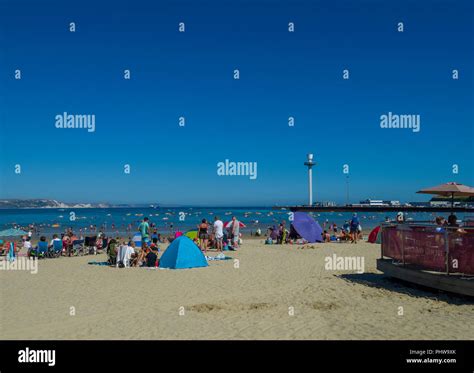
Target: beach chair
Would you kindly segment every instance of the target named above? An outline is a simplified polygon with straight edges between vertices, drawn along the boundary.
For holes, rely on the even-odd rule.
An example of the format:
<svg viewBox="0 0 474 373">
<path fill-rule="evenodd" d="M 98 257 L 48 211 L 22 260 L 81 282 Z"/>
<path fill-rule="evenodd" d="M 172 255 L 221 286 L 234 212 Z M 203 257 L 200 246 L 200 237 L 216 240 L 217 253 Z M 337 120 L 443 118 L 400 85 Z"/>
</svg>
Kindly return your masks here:
<svg viewBox="0 0 474 373">
<path fill-rule="evenodd" d="M 39 241 L 37 246 L 36 253 L 38 258 L 46 258 L 48 253 L 48 243 L 44 241 Z"/>
<path fill-rule="evenodd" d="M 96 244 L 97 236 L 92 236 L 94 237 L 85 237 L 84 244 L 84 248 L 83 252 L 84 254 L 88 254 L 95 253 L 96 251 Z"/>
<path fill-rule="evenodd" d="M 77 255 L 77 256 L 82 254 L 83 255 L 85 250 L 84 249 L 84 240 L 74 240 L 72 243 L 72 251 L 73 255 Z"/>
<path fill-rule="evenodd" d="M 63 244 L 62 240 L 53 240 L 53 246 L 50 250 L 49 253 L 49 257 L 53 258 L 57 258 L 61 256 L 62 254 L 63 248 Z"/>
</svg>

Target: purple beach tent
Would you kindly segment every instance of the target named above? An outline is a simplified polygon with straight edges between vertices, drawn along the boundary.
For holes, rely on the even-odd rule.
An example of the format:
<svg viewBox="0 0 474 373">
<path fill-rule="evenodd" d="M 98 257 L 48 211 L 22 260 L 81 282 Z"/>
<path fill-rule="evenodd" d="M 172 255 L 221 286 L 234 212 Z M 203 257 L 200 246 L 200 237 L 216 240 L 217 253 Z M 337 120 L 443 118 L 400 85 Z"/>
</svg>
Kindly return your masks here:
<svg viewBox="0 0 474 373">
<path fill-rule="evenodd" d="M 318 242 L 322 242 L 322 228 L 309 214 L 301 212 L 294 212 L 294 219 L 291 225 L 299 236 L 311 243 Z"/>
</svg>

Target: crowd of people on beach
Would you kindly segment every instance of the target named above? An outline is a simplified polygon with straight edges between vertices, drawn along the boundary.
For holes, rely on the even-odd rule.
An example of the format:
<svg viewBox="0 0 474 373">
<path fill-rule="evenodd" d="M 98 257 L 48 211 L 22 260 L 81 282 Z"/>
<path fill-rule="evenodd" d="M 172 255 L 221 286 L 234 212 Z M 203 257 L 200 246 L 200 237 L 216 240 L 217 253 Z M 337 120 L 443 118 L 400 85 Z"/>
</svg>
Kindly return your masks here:
<svg viewBox="0 0 474 373">
<path fill-rule="evenodd" d="M 340 228 L 336 223 L 329 224 L 327 221 L 323 223 L 323 230 L 321 234 L 321 238 L 322 242 L 338 242 L 345 241 L 353 243 L 357 243 L 358 240 L 362 240 L 363 238 L 362 228 L 357 214 L 355 213 L 350 220 L 346 221 Z M 266 235 L 267 237 L 265 242 L 268 244 L 284 244 L 303 243 L 304 240 L 295 233 L 287 229 L 286 221 L 284 220 L 277 226 L 269 227 Z M 260 236 L 259 232 L 257 232 L 256 236 Z"/>
<path fill-rule="evenodd" d="M 165 237 L 157 231 L 156 226 L 150 223 L 149 218 L 145 217 L 140 223 L 137 229 L 140 237 L 139 245 L 132 236 L 125 239 L 118 237 L 107 237 L 101 230 L 93 237 L 84 237 L 81 230 L 78 235 L 70 228 L 60 235 L 54 234 L 49 242 L 45 236 L 41 235 L 37 244 L 33 247 L 32 240 L 33 231 L 31 230 L 21 239 L 21 247 L 28 257 L 49 258 L 63 256 L 72 256 L 84 254 L 96 254 L 106 252 L 109 264 L 119 266 L 124 263 L 133 267 L 142 266 L 153 267 L 158 265 L 158 260 L 160 249 L 158 245 L 171 242 L 184 234 L 178 230 Z M 237 250 L 242 241 L 240 230 L 241 222 L 234 216 L 226 226 L 216 215 L 212 225 L 204 218 L 196 228 L 195 237 L 190 237 L 204 253 L 211 249 L 221 252 L 225 249 Z"/>
<path fill-rule="evenodd" d="M 94 235 L 90 237 L 85 237 L 81 228 L 77 235 L 72 228 L 68 228 L 61 235 L 53 234 L 52 239 L 48 241 L 45 235 L 41 235 L 37 244 L 33 247 L 32 238 L 35 232 L 35 227 L 29 227 L 27 235 L 22 237 L 19 248 L 24 249 L 28 257 L 47 257 L 72 256 L 87 253 L 97 254 L 105 251 L 111 263 L 116 263 L 117 256 L 124 255 L 128 258 L 131 266 L 150 266 L 158 261 L 159 245 L 165 243 L 169 243 L 180 236 L 186 234 L 205 253 L 209 250 L 220 252 L 224 250 L 238 250 L 242 241 L 240 229 L 243 225 L 234 215 L 231 221 L 225 224 L 218 216 L 214 216 L 214 220 L 211 224 L 205 217 L 197 226 L 192 236 L 178 230 L 171 232 L 167 237 L 158 232 L 156 226 L 145 216 L 138 226 L 138 232 L 141 237 L 141 244 L 139 248 L 133 238 L 123 239 L 118 236 L 114 237 L 108 237 L 100 230 Z M 347 242 L 356 243 L 363 238 L 362 228 L 356 212 L 351 219 L 346 221 L 342 226 L 327 221 L 323 223 L 321 238 L 322 242 Z M 265 244 L 282 244 L 305 243 L 293 230 L 287 228 L 287 223 L 284 219 L 278 226 L 268 227 L 265 237 Z M 434 222 L 437 232 L 443 232 L 449 229 L 455 229 L 459 234 L 466 231 L 459 226 L 457 216 L 452 214 L 446 219 L 440 216 L 436 217 Z M 386 218 L 386 223 L 405 223 L 405 215 L 401 212 L 397 214 L 395 221 Z M 252 235 L 258 237 L 263 235 L 259 227 Z M 96 232 L 96 227 L 92 226 L 90 232 Z M 0 246 L 4 246 L 2 241 Z"/>
</svg>

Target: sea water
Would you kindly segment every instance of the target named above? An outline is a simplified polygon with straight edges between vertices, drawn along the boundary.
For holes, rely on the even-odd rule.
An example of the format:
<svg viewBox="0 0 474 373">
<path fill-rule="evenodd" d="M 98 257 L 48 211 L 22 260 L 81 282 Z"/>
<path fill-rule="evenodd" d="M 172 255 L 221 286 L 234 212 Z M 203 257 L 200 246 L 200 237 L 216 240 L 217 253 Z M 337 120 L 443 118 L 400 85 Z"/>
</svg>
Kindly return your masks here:
<svg viewBox="0 0 474 373">
<path fill-rule="evenodd" d="M 0 209 L 0 230 L 15 227 L 26 229 L 29 225 L 33 224 L 39 234 L 61 233 L 71 227 L 76 234 L 80 229 L 85 236 L 90 231 L 92 226 L 96 226 L 96 232 L 101 231 L 107 234 L 128 234 L 136 232 L 139 224 L 144 217 L 148 217 L 151 223 L 155 225 L 158 232 L 164 234 L 168 234 L 178 230 L 183 231 L 195 229 L 202 219 L 207 219 L 211 224 L 214 220 L 214 216 L 218 216 L 224 222 L 230 221 L 233 215 L 247 226 L 241 230 L 246 233 L 255 232 L 259 227 L 264 233 L 269 226 L 277 225 L 284 220 L 290 225 L 291 213 L 287 210 L 277 210 L 266 207 L 217 207 L 213 208 L 191 207 L 166 208 L 106 208 L 18 209 Z M 352 213 L 324 212 L 318 213 L 310 213 L 321 226 L 329 229 L 329 225 L 335 223 L 340 227 L 352 217 Z M 396 212 L 373 213 L 368 212 L 358 214 L 362 228 L 368 230 L 378 225 L 388 217 L 395 220 Z M 434 221 L 435 213 L 406 213 L 404 217 L 418 221 Z M 462 219 L 462 214 L 458 214 L 458 218 Z"/>
</svg>

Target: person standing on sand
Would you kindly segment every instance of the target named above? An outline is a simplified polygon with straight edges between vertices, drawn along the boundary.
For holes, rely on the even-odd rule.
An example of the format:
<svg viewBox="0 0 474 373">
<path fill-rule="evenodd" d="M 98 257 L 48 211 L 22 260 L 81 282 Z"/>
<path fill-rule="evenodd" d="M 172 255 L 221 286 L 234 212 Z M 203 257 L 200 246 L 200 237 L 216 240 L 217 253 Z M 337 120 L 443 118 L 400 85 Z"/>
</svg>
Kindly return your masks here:
<svg viewBox="0 0 474 373">
<path fill-rule="evenodd" d="M 350 222 L 350 226 L 351 242 L 356 243 L 357 243 L 358 233 L 358 228 L 360 223 L 356 213 L 354 213 L 352 218 Z"/>
<path fill-rule="evenodd" d="M 153 233 L 151 237 L 152 237 L 152 242 L 155 244 L 159 243 L 158 242 L 158 236 L 157 229 L 155 229 L 154 228 Z"/>
<path fill-rule="evenodd" d="M 280 225 L 279 228 L 279 233 L 277 241 L 278 244 L 282 244 L 286 243 L 286 237 L 287 233 L 286 228 L 286 222 L 287 221 L 283 220 Z"/>
<path fill-rule="evenodd" d="M 216 247 L 218 251 L 222 251 L 223 249 L 223 235 L 224 237 L 223 230 L 223 222 L 218 218 L 220 217 L 216 216 L 214 218 L 214 226 L 213 224 L 216 243 Z"/>
<path fill-rule="evenodd" d="M 149 229 L 150 231 L 148 220 L 150 220 L 146 216 L 140 224 L 138 228 L 141 234 L 141 238 L 142 242 L 143 243 L 147 242 L 149 237 Z"/>
<path fill-rule="evenodd" d="M 200 241 L 201 246 L 200 247 L 202 251 L 206 252 L 207 250 L 208 243 L 209 237 L 208 230 L 209 226 L 206 219 L 205 218 L 200 222 L 202 223 L 197 226 L 198 230 L 198 237 Z"/>
<path fill-rule="evenodd" d="M 238 244 L 240 227 L 240 223 L 234 215 L 232 218 L 232 226 L 231 230 L 232 234 L 232 246 L 234 249 L 238 249 Z"/>
</svg>

